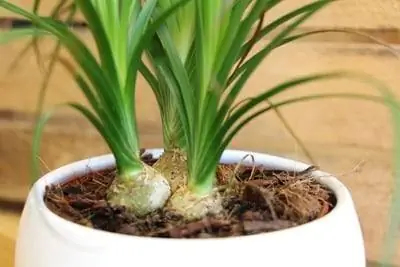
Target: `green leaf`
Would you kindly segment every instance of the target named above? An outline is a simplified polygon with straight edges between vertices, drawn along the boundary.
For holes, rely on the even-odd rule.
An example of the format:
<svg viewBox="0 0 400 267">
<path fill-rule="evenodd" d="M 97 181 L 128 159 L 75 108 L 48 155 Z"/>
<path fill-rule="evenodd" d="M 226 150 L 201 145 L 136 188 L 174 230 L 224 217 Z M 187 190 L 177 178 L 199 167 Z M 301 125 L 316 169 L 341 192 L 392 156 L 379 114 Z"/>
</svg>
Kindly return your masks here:
<svg viewBox="0 0 400 267">
<path fill-rule="evenodd" d="M 27 28 L 25 29 L 15 29 L 7 31 L 1 31 L 0 34 L 0 45 L 6 44 L 12 41 L 14 41 L 29 37 L 36 36 L 34 37 L 40 36 L 44 36 L 49 35 L 49 33 L 43 30 L 41 30 L 33 28 Z"/>
<path fill-rule="evenodd" d="M 191 118 L 188 116 L 193 115 L 187 108 L 182 90 L 178 82 L 174 77 L 167 66 L 165 62 L 160 60 L 158 60 L 155 62 L 159 72 L 161 74 L 160 77 L 164 79 L 164 83 L 168 86 L 166 89 L 170 90 L 170 94 L 174 96 L 174 101 L 177 106 L 177 112 L 179 112 L 180 118 L 184 131 L 186 134 L 187 138 L 189 138 L 191 133 L 191 127 L 190 122 Z M 192 104 L 189 101 L 188 105 Z M 163 101 L 166 102 L 165 98 Z"/>
<path fill-rule="evenodd" d="M 259 65 L 262 60 L 289 36 L 296 28 L 330 1 L 326 0 L 316 1 L 283 16 L 262 28 L 263 17 L 266 12 L 279 4 L 279 0 L 259 1 L 244 0 L 227 3 L 195 0 L 195 19 L 194 39 L 185 62 L 174 43 L 178 29 L 177 16 L 167 22 L 158 29 L 156 38 L 148 50 L 150 62 L 154 69 L 154 75 L 149 69 L 145 70 L 145 78 L 157 89 L 152 88 L 159 104 L 163 118 L 167 117 L 167 105 L 173 102 L 162 100 L 170 94 L 176 104 L 176 111 L 179 115 L 187 145 L 189 176 L 189 183 L 192 187 L 211 188 L 212 178 L 219 160 L 220 152 L 219 148 L 232 126 L 227 122 L 238 113 L 233 114 L 227 118 L 227 114 L 234 101 L 251 75 Z M 248 41 L 252 28 L 256 23 L 264 35 L 287 22 L 291 22 L 284 26 L 275 38 L 241 66 L 241 62 L 245 59 L 248 51 L 259 39 L 257 34 Z M 232 87 L 228 87 L 232 72 L 238 76 Z M 172 3 L 160 0 L 160 6 L 164 7 Z M 169 125 L 163 120 L 164 127 Z M 244 116 L 252 110 L 245 111 Z M 186 42 L 192 40 L 187 37 Z M 238 65 L 234 71 L 235 64 Z"/>
<path fill-rule="evenodd" d="M 41 137 L 45 126 L 48 121 L 52 116 L 55 111 L 60 108 L 65 106 L 69 106 L 73 108 L 78 110 L 88 118 L 89 118 L 92 123 L 100 132 L 102 134 L 104 133 L 104 129 L 98 119 L 89 111 L 84 107 L 79 104 L 73 103 L 74 104 L 60 105 L 57 106 L 51 110 L 46 112 L 39 117 L 37 121 L 33 133 L 32 154 L 32 163 L 31 167 L 32 173 L 31 171 L 32 176 L 31 179 L 32 183 L 36 181 L 41 176 L 39 163 L 38 156 L 40 153 L 41 141 Z"/>
<path fill-rule="evenodd" d="M 221 65 L 218 72 L 218 80 L 221 86 L 226 86 L 228 76 L 232 70 L 232 68 L 237 60 L 240 58 L 239 54 L 241 50 L 242 45 L 246 40 L 252 27 L 257 20 L 267 11 L 279 3 L 281 1 L 275 0 L 269 1 L 255 1 L 255 3 L 243 21 L 241 19 L 243 13 L 245 13 L 243 9 L 247 7 L 249 3 L 244 1 L 243 5 L 238 5 L 238 10 L 234 10 L 232 14 L 232 18 L 231 25 L 232 29 L 236 32 L 233 36 L 234 36 L 234 40 L 231 40 L 231 44 L 227 55 L 219 60 Z M 239 25 L 240 27 L 236 29 L 235 24 Z"/>
<path fill-rule="evenodd" d="M 286 27 L 270 42 L 262 49 L 253 56 L 236 71 L 241 74 L 238 78 L 237 82 L 233 85 L 226 98 L 220 112 L 220 116 L 225 116 L 227 111 L 235 100 L 245 84 L 265 57 L 269 55 L 279 43 L 302 23 L 310 17 L 316 12 L 320 9 L 326 4 L 330 2 L 329 0 L 325 1 L 317 1 L 314 5 L 310 6 L 306 9 L 307 13 L 303 14 L 293 22 Z M 281 21 L 281 23 L 293 17 L 289 16 L 287 17 L 283 16 L 286 19 Z M 234 73 L 232 77 L 236 78 Z"/>
<path fill-rule="evenodd" d="M 107 37 L 105 29 L 91 1 L 87 0 L 75 0 L 76 3 L 80 10 L 84 15 L 87 22 L 89 26 L 96 43 L 100 58 L 101 58 L 102 66 L 105 70 L 106 75 L 107 74 L 110 81 L 116 81 L 111 84 L 118 88 L 121 83 L 119 78 L 117 74 L 116 65 L 117 62 L 114 61 L 113 54 L 111 49 L 111 45 Z M 117 81 L 120 82 L 118 85 Z"/>
<path fill-rule="evenodd" d="M 174 46 L 173 42 L 166 28 L 162 27 L 158 32 L 160 39 L 162 45 L 169 60 L 169 65 L 178 84 L 178 86 L 169 89 L 175 89 L 171 92 L 176 95 L 176 98 L 180 99 L 182 107 L 178 106 L 181 110 L 185 110 L 185 115 L 180 118 L 185 121 L 184 123 L 190 126 L 186 129 L 192 132 L 195 113 L 194 110 L 193 101 L 194 97 L 191 83 L 188 76 L 184 65 L 180 59 L 179 54 Z M 166 69 L 164 67 L 164 72 Z"/>
<path fill-rule="evenodd" d="M 345 77 L 348 73 L 336 72 L 331 72 L 329 73 L 325 73 L 305 76 L 297 78 L 292 79 L 284 82 L 254 97 L 240 107 L 237 111 L 233 112 L 225 122 L 225 124 L 221 131 L 224 132 L 232 125 L 241 117 L 252 109 L 256 108 L 258 104 L 262 104 L 265 100 L 270 98 L 283 92 L 296 88 L 301 85 L 313 82 L 322 80 L 335 79 Z"/>
<path fill-rule="evenodd" d="M 58 58 L 62 47 L 60 41 L 57 41 L 54 49 L 51 55 L 50 61 L 47 69 L 45 72 L 45 76 L 41 84 L 38 100 L 36 107 L 36 114 L 38 117 L 41 113 L 44 105 L 45 98 L 49 84 L 51 78 Z M 39 67 L 44 68 L 41 64 L 42 61 L 39 46 L 39 39 L 34 37 L 31 43 L 33 46 Z M 59 5 L 56 6 L 53 11 L 52 14 L 53 17 L 58 17 L 60 10 L 65 2 L 66 1 L 60 1 Z M 67 23 L 73 19 L 75 15 L 77 10 L 76 10 L 75 6 L 69 9 L 69 13 L 66 20 Z"/>
<path fill-rule="evenodd" d="M 400 207 L 400 139 L 400 112 L 391 106 L 391 113 L 394 137 L 393 161 L 394 165 L 394 186 L 392 189 L 392 194 L 388 212 L 389 216 L 387 224 L 387 228 L 384 235 L 384 241 L 383 245 L 381 249 L 381 258 L 380 262 L 382 267 L 389 266 L 394 262 L 396 254 L 398 250 L 399 231 L 400 219 L 399 211 Z"/>
<path fill-rule="evenodd" d="M 260 62 L 263 59 L 275 48 L 281 43 L 283 39 L 291 33 L 298 26 L 317 12 L 331 3 L 336 0 L 319 0 L 299 8 L 280 17 L 274 21 L 267 25 L 255 36 L 253 40 L 249 40 L 241 49 L 238 59 L 242 57 L 246 52 L 254 43 L 259 41 L 269 33 L 281 26 L 285 23 L 295 18 L 300 16 L 300 17 L 283 30 L 276 36 L 272 40 L 269 44 L 265 46 L 262 50 L 258 52 L 252 57 L 244 64 L 231 75 L 229 79 L 229 84 L 235 80 L 238 76 L 244 72 L 248 66 L 252 65 L 256 61 Z"/>
<path fill-rule="evenodd" d="M 339 98 L 354 99 L 374 102 L 387 105 L 393 108 L 398 112 L 400 112 L 400 106 L 398 106 L 391 100 L 386 99 L 383 97 L 372 96 L 359 94 L 343 93 L 332 93 L 328 94 L 313 94 L 305 96 L 297 97 L 282 101 L 275 104 L 262 109 L 250 115 L 243 120 L 237 125 L 231 129 L 229 133 L 225 138 L 223 143 L 221 147 L 222 150 L 229 144 L 234 136 L 246 125 L 254 119 L 259 116 L 273 109 L 297 103 L 304 102 L 312 100 L 316 100 L 330 98 Z"/>
<path fill-rule="evenodd" d="M 84 106 L 78 106 L 74 105 L 74 109 L 79 109 L 96 127 L 100 124 L 93 122 L 96 117 L 104 128 L 95 127 L 103 134 L 105 140 L 113 152 L 117 160 L 117 165 L 119 172 L 124 172 L 124 170 L 140 167 L 139 148 L 134 110 L 128 110 L 126 104 L 130 101 L 123 98 L 122 91 L 116 78 L 117 76 L 114 66 L 114 61 L 111 54 L 103 57 L 103 62 L 107 67 L 101 66 L 88 48 L 67 26 L 60 22 L 48 17 L 40 17 L 5 1 L 0 1 L 0 6 L 25 17 L 33 22 L 39 28 L 49 33 L 58 39 L 61 45 L 65 47 L 77 64 L 79 68 L 83 73 L 77 73 L 70 67 L 70 73 L 77 77 L 76 81 L 82 91 L 85 95 L 94 110 L 95 113 L 88 113 Z M 91 5 L 81 2 L 78 7 L 85 7 L 83 13 L 93 21 L 98 19 L 96 12 Z M 104 33 L 101 28 L 96 28 L 91 32 L 99 37 L 99 47 L 106 51 L 109 43 L 107 39 L 101 38 Z"/>
<path fill-rule="evenodd" d="M 13 71 L 17 65 L 28 52 L 29 52 L 32 47 L 40 70 L 44 70 L 44 66 L 43 66 L 41 53 L 39 47 L 39 43 L 41 35 L 39 36 L 33 35 L 31 40 L 22 50 L 15 59 L 11 63 L 8 72 Z M 67 2 L 64 0 L 60 0 L 58 4 L 55 6 L 51 12 L 51 17 L 57 19 L 59 18 Z M 66 21 L 70 23 L 76 12 L 75 4 L 67 8 L 68 12 L 68 17 Z M 40 0 L 35 0 L 33 9 L 33 13 L 36 14 L 41 2 Z M 42 93 L 47 90 L 43 86 L 45 87 L 46 81 L 44 81 L 41 87 L 41 91 L 39 99 L 40 99 L 46 94 Z M 53 69 L 49 67 L 49 74 L 45 76 L 51 76 L 52 70 Z M 50 54 L 57 53 L 54 52 Z M 57 50 L 57 48 L 54 49 Z M 45 78 L 48 79 L 50 78 Z"/>
<path fill-rule="evenodd" d="M 333 79 L 346 76 L 348 74 L 342 73 L 335 72 L 331 73 L 327 73 L 312 75 L 296 78 L 286 82 L 284 82 L 250 99 L 230 115 L 226 120 L 222 121 L 221 117 L 217 116 L 213 126 L 209 128 L 215 131 L 209 131 L 208 137 L 208 143 L 204 145 L 203 150 L 208 152 L 207 156 L 206 153 L 198 160 L 206 162 L 207 166 L 202 166 L 202 172 L 197 177 L 207 177 L 204 173 L 215 165 L 216 160 L 218 161 L 221 154 L 225 148 L 229 141 L 224 141 L 232 128 L 243 117 L 260 104 L 274 96 L 280 93 L 297 87 L 301 85 L 321 80 Z M 206 181 L 200 178 L 195 183 L 202 184 L 208 181 Z M 210 152 L 216 149 L 214 148 L 218 146 L 217 152 Z M 234 134 L 229 136 L 229 138 L 233 138 Z M 237 131 L 233 132 L 236 134 Z"/>
<path fill-rule="evenodd" d="M 280 109 L 276 107 L 275 106 L 269 99 L 266 100 L 271 107 L 272 105 L 273 110 L 286 129 L 295 141 L 305 155 L 311 163 L 315 165 L 317 163 L 316 162 L 308 149 L 305 144 L 297 134 L 285 117 L 280 111 Z"/>
</svg>

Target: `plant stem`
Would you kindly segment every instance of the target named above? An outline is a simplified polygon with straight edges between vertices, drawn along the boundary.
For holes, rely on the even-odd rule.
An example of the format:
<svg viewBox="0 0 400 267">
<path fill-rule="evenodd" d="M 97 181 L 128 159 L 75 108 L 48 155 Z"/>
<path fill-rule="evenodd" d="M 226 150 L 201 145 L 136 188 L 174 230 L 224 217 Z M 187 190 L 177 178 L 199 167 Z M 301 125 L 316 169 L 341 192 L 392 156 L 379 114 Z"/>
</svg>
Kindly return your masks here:
<svg viewBox="0 0 400 267">
<path fill-rule="evenodd" d="M 143 164 L 139 162 L 133 161 L 128 164 L 130 165 L 120 165 L 119 169 L 118 167 L 119 173 L 118 177 L 124 180 L 131 179 L 135 179 L 142 171 L 143 173 L 144 168 Z"/>
<path fill-rule="evenodd" d="M 166 149 L 162 155 L 153 166 L 157 170 L 164 175 L 169 182 L 171 187 L 171 191 L 174 192 L 180 187 L 186 186 L 188 174 L 187 165 L 187 160 L 186 151 L 179 149 Z"/>
<path fill-rule="evenodd" d="M 199 196 L 202 196 L 210 194 L 213 191 L 215 178 L 216 174 L 216 169 L 215 167 L 214 172 L 204 176 L 206 177 L 201 184 L 197 183 L 196 182 L 200 179 L 189 179 L 188 189 L 195 194 Z"/>
<path fill-rule="evenodd" d="M 171 194 L 170 185 L 164 176 L 153 168 L 146 164 L 142 164 L 143 170 L 137 173 L 135 169 L 133 173 L 124 173 L 124 175 L 118 175 L 114 180 L 110 186 L 107 193 L 107 199 L 111 206 L 118 207 L 123 206 L 127 212 L 140 216 L 145 215 L 158 209 L 163 208 Z"/>
</svg>

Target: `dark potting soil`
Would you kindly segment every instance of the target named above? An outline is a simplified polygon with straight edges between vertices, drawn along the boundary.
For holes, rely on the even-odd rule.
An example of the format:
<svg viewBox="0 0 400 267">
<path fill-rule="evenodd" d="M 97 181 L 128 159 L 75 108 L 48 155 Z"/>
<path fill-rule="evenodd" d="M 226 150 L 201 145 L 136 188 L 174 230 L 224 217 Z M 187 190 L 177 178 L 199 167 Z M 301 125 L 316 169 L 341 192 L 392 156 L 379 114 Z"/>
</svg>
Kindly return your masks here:
<svg viewBox="0 0 400 267">
<path fill-rule="evenodd" d="M 217 173 L 218 183 L 224 196 L 224 210 L 221 214 L 208 216 L 200 220 L 188 221 L 168 210 L 160 210 L 143 217 L 137 217 L 127 214 L 123 208 L 110 207 L 106 200 L 106 192 L 116 173 L 115 169 L 93 172 L 81 177 L 76 177 L 64 183 L 47 187 L 44 198 L 47 207 L 55 213 L 68 220 L 89 227 L 106 231 L 138 236 L 144 236 L 174 238 L 199 238 L 222 237 L 246 235 L 281 230 L 306 223 L 326 215 L 336 204 L 335 198 L 331 191 L 319 183 L 310 176 L 311 170 L 300 173 L 292 173 L 276 170 L 268 170 L 261 166 L 242 166 L 220 164 Z M 156 161 L 147 155 L 142 160 L 151 165 Z"/>
</svg>

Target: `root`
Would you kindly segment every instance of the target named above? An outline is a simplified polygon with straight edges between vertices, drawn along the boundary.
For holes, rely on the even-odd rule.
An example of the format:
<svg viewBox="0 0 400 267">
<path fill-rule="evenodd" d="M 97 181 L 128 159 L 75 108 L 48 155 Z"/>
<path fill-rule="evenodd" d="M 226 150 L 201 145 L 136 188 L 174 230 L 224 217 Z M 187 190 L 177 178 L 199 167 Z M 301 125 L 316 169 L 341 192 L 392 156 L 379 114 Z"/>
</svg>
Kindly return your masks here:
<svg viewBox="0 0 400 267">
<path fill-rule="evenodd" d="M 156 170 L 163 174 L 163 176 L 167 179 L 169 183 L 171 188 L 171 192 L 175 192 L 179 187 L 186 185 L 187 181 L 188 174 L 187 167 L 187 158 L 185 152 L 181 150 L 176 149 L 176 150 L 166 150 L 153 166 Z"/>
<path fill-rule="evenodd" d="M 171 194 L 169 183 L 161 174 L 151 167 L 146 164 L 143 172 L 136 177 L 128 178 L 116 177 L 109 188 L 107 194 L 107 199 L 110 205 L 116 207 L 124 207 L 128 213 L 140 216 L 145 215 L 158 209 L 163 208 Z"/>
<path fill-rule="evenodd" d="M 241 160 L 233 169 L 233 165 L 226 165 L 220 164 L 217 168 L 217 180 L 219 185 L 218 188 L 221 191 L 223 191 L 223 196 L 226 197 L 232 194 L 238 193 L 239 188 L 237 187 L 243 182 L 240 178 L 241 171 L 240 170 L 241 167 L 248 167 L 244 164 L 244 160 L 249 156 L 251 157 L 252 161 L 252 170 L 249 178 L 245 180 L 251 180 L 254 176 L 256 169 L 255 160 L 253 155 L 247 153 Z"/>
</svg>

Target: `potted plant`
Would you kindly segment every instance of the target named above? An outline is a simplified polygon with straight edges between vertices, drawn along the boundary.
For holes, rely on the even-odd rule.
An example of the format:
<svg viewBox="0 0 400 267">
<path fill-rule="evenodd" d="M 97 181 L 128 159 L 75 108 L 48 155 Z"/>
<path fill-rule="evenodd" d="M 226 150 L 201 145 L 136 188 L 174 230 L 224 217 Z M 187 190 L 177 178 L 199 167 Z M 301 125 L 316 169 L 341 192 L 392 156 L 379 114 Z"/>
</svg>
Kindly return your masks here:
<svg viewBox="0 0 400 267">
<path fill-rule="evenodd" d="M 52 36 L 70 53 L 78 69 L 62 58 L 57 58 L 73 76 L 89 103 L 90 108 L 74 102 L 67 105 L 83 114 L 97 129 L 113 153 L 72 163 L 46 174 L 35 182 L 27 199 L 21 221 L 16 250 L 16 267 L 93 266 L 164 265 L 168 259 L 174 266 L 185 266 L 189 264 L 234 265 L 267 263 L 272 266 L 365 266 L 364 244 L 358 219 L 349 190 L 335 177 L 306 164 L 265 154 L 226 149 L 237 132 L 258 115 L 287 104 L 326 97 L 356 97 L 374 100 L 378 98 L 347 94 L 313 95 L 289 99 L 266 107 L 260 106 L 272 97 L 297 86 L 320 80 L 339 78 L 347 75 L 340 73 L 327 73 L 298 77 L 282 83 L 240 103 L 234 103 L 246 82 L 266 56 L 275 49 L 305 35 L 293 35 L 294 30 L 306 20 L 333 1 L 321 0 L 305 5 L 264 25 L 264 14 L 279 4 L 279 0 L 246 0 L 240 1 L 184 0 L 180 1 L 152 0 L 142 1 L 74 0 L 70 6 L 71 15 L 80 10 L 96 43 L 96 51 L 92 51 L 64 24 L 52 17 L 42 17 L 33 12 L 26 11 L 7 1 L 1 0 L 0 6 L 32 21 L 36 28 L 10 35 L 10 39 L 28 34 Z M 141 151 L 136 121 L 135 104 L 136 80 L 139 74 L 144 76 L 157 98 L 163 125 L 164 148 Z M 34 157 L 38 151 L 41 131 L 50 114 L 45 114 L 39 121 L 35 134 Z M 274 31 L 279 31 L 267 43 L 262 43 L 263 38 Z M 248 59 L 249 53 L 257 43 L 262 48 Z"/>
</svg>

